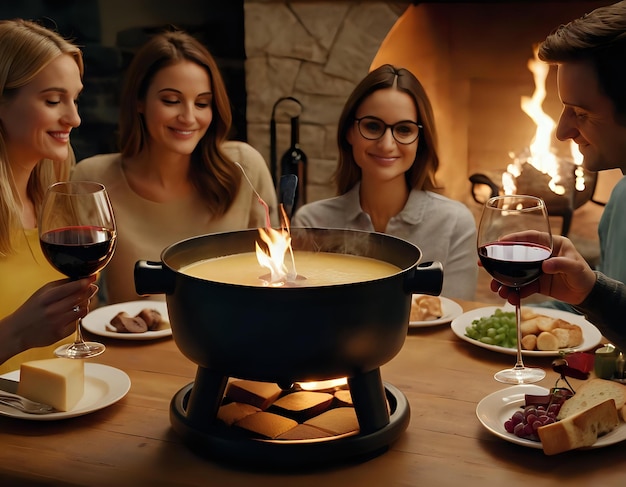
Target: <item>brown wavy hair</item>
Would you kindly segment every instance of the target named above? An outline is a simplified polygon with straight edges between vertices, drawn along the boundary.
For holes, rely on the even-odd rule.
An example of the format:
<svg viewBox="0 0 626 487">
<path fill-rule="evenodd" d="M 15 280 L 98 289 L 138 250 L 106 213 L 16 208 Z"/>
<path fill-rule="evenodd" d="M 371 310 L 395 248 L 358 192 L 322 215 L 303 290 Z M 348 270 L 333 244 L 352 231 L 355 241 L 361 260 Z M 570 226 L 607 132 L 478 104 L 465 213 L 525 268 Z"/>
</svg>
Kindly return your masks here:
<svg viewBox="0 0 626 487">
<path fill-rule="evenodd" d="M 228 210 L 237 195 L 241 182 L 241 172 L 237 167 L 224 153 L 221 148 L 231 130 L 232 122 L 232 114 L 225 84 L 214 58 L 202 43 L 189 34 L 180 30 L 172 30 L 154 35 L 137 51 L 128 68 L 121 94 L 120 105 L 120 146 L 122 157 L 133 157 L 142 151 L 147 143 L 148 135 L 142 114 L 138 109 L 139 102 L 144 100 L 149 87 L 156 74 L 162 69 L 185 60 L 193 62 L 205 69 L 211 81 L 213 96 L 212 106 L 213 117 L 206 133 L 191 154 L 190 179 L 214 216 L 221 216 Z"/>
<path fill-rule="evenodd" d="M 346 194 L 362 177 L 361 170 L 354 160 L 352 147 L 347 140 L 347 133 L 349 129 L 355 122 L 356 112 L 365 99 L 375 91 L 392 87 L 408 94 L 414 100 L 418 114 L 418 120 L 422 127 L 418 143 L 415 161 L 409 170 L 405 174 L 407 184 L 410 189 L 431 190 L 439 189 L 435 179 L 435 174 L 439 166 L 439 159 L 437 151 L 437 137 L 432 107 L 428 97 L 423 87 L 416 77 L 407 69 L 386 64 L 370 72 L 355 88 L 347 100 L 345 104 L 338 123 L 337 139 L 339 150 L 339 162 L 333 177 L 337 190 L 337 195 Z"/>
</svg>

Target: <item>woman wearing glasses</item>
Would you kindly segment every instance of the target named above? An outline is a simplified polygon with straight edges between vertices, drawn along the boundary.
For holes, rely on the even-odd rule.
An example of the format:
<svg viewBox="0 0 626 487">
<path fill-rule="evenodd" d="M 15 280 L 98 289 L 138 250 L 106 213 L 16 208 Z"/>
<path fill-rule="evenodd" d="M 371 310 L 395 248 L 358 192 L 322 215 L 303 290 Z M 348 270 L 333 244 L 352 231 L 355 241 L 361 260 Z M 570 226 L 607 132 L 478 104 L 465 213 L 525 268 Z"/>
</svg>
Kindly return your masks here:
<svg viewBox="0 0 626 487">
<path fill-rule="evenodd" d="M 380 232 L 400 237 L 417 245 L 423 253 L 422 262 L 439 261 L 444 265 L 443 297 L 470 300 L 474 298 L 478 269 L 476 262 L 476 225 L 472 214 L 465 205 L 436 193 L 438 187 L 434 177 L 439 165 L 437 150 L 437 139 L 432 108 L 423 87 L 413 74 L 406 69 L 383 65 L 370 73 L 358 84 L 346 102 L 338 124 L 339 163 L 334 176 L 338 196 L 305 205 L 298 210 L 293 219 L 293 226 L 343 228 Z"/>
</svg>

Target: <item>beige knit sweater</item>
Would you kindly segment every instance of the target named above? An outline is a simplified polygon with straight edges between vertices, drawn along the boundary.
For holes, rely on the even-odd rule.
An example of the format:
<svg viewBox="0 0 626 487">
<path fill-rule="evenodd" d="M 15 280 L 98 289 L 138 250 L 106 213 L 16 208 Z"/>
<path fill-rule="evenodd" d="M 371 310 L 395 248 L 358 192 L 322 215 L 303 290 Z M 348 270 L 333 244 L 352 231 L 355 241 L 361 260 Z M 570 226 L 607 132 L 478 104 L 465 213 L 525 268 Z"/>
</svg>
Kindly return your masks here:
<svg viewBox="0 0 626 487">
<path fill-rule="evenodd" d="M 224 216 L 215 219 L 197 194 L 178 200 L 166 203 L 158 203 L 141 198 L 130 188 L 121 166 L 121 157 L 119 153 L 93 156 L 78 163 L 71 179 L 96 181 L 105 185 L 111 200 L 116 220 L 118 238 L 115 254 L 103 273 L 100 286 L 104 286 L 104 296 L 109 304 L 143 299 L 136 294 L 134 284 L 134 265 L 139 260 L 159 261 L 162 251 L 170 245 L 187 238 L 210 233 L 265 227 L 265 210 L 247 183 L 243 180 L 240 191 L 232 205 Z M 262 156 L 251 146 L 242 142 L 230 141 L 225 144 L 224 150 L 232 160 L 240 163 L 256 189 L 269 206 L 273 225 L 278 225 L 277 200 L 270 172 Z M 164 295 L 149 297 L 162 300 Z"/>
</svg>

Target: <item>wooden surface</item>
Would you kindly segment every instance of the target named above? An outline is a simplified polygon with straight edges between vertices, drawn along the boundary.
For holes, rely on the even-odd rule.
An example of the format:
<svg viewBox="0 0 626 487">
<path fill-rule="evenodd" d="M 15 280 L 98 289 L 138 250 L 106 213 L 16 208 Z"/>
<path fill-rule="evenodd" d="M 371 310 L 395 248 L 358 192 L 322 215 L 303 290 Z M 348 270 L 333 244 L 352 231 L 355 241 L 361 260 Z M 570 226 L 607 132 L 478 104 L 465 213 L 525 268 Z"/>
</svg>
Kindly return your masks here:
<svg viewBox="0 0 626 487">
<path fill-rule="evenodd" d="M 626 443 L 549 457 L 542 451 L 512 444 L 494 436 L 482 427 L 475 414 L 476 405 L 485 395 L 507 386 L 493 380 L 493 372 L 514 363 L 514 357 L 485 350 L 458 339 L 447 325 L 411 330 L 400 353 L 381 369 L 384 382 L 394 385 L 407 397 L 412 412 L 409 426 L 385 453 L 367 461 L 301 472 L 263 471 L 223 464 L 194 453 L 171 427 L 169 417 L 170 399 L 194 379 L 196 367 L 179 352 L 172 338 L 149 342 L 106 339 L 107 352 L 92 361 L 114 366 L 127 372 L 133 382 L 129 394 L 111 407 L 83 416 L 60 421 L 42 422 L 0 417 L 0 484 L 10 486 L 27 485 L 144 486 L 195 485 L 314 486 L 468 486 L 499 485 L 505 486 L 580 485 L 623 485 L 626 474 Z M 557 376 L 550 368 L 551 358 L 528 358 L 527 364 L 548 367 L 548 377 L 540 384 L 551 388 Z M 477 303 L 461 303 L 466 311 L 481 306 Z"/>
</svg>

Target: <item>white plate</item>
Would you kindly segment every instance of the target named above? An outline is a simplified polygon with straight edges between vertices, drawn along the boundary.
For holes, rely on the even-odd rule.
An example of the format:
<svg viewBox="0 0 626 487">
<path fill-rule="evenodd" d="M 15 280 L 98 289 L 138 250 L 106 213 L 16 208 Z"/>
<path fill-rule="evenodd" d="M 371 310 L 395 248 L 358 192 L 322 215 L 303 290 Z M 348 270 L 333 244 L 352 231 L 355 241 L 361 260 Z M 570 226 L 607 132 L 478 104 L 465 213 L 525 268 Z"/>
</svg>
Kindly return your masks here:
<svg viewBox="0 0 626 487">
<path fill-rule="evenodd" d="M 532 394 L 541 395 L 550 393 L 548 389 L 535 385 L 525 384 L 512 386 L 495 392 L 482 399 L 476 407 L 476 414 L 479 420 L 486 429 L 495 435 L 509 442 L 532 448 L 542 449 L 541 442 L 518 437 L 506 431 L 503 424 L 525 403 L 525 394 Z M 593 446 L 587 448 L 598 448 L 610 445 L 626 440 L 626 423 L 621 422 L 619 426 L 612 431 L 600 437 Z"/>
<path fill-rule="evenodd" d="M 409 328 L 413 328 L 426 327 L 450 323 L 454 319 L 463 313 L 462 307 L 453 300 L 439 296 L 443 313 L 442 317 L 434 320 L 420 321 L 409 321 Z M 412 300 L 423 295 L 417 294 L 413 294 Z"/>
<path fill-rule="evenodd" d="M 87 414 L 106 407 L 118 401 L 126 395 L 131 385 L 130 379 L 126 373 L 116 368 L 101 364 L 91 363 L 85 363 L 85 387 L 83 396 L 72 410 L 43 414 L 29 414 L 7 406 L 0 405 L 0 415 L 23 419 L 39 421 L 49 421 L 70 418 Z M 19 380 L 20 371 L 16 370 L 1 376 L 6 379 Z"/>
<path fill-rule="evenodd" d="M 107 337 L 128 340 L 151 340 L 171 336 L 172 332 L 170 327 L 159 330 L 152 331 L 148 331 L 141 333 L 122 333 L 109 330 L 107 326 L 113 318 L 120 312 L 125 311 L 131 316 L 135 316 L 145 308 L 154 309 L 160 312 L 164 320 L 169 322 L 169 318 L 166 303 L 161 301 L 147 300 L 141 300 L 115 304 L 101 307 L 94 310 L 89 313 L 83 318 L 82 323 L 84 329 L 94 334 Z"/>
<path fill-rule="evenodd" d="M 555 309 L 536 307 L 523 307 L 524 308 L 530 308 L 538 314 L 559 318 L 569 322 L 580 326 L 583 334 L 583 343 L 576 347 L 551 351 L 522 350 L 523 356 L 559 356 L 562 351 L 585 351 L 590 350 L 600 343 L 602 336 L 599 330 L 582 316 L 564 311 Z M 465 313 L 452 321 L 451 326 L 454 333 L 460 338 L 477 346 L 491 350 L 511 355 L 516 355 L 516 349 L 487 344 L 466 336 L 466 328 L 472 325 L 473 321 L 482 317 L 487 317 L 492 315 L 496 309 L 502 309 L 506 311 L 514 311 L 513 307 L 507 306 L 501 307 L 494 306 L 476 309 Z"/>
</svg>

